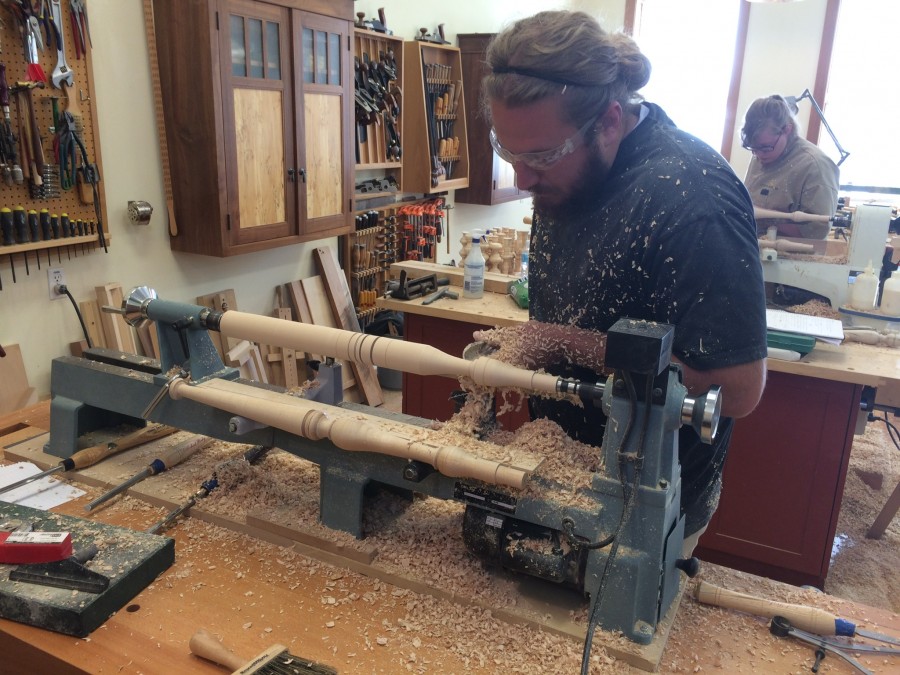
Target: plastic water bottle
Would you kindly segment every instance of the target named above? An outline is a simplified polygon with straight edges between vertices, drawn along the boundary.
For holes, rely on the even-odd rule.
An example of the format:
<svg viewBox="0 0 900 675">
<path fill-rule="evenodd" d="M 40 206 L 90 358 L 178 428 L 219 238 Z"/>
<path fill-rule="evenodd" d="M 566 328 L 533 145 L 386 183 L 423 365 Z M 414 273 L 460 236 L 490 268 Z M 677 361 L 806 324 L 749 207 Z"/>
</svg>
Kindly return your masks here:
<svg viewBox="0 0 900 675">
<path fill-rule="evenodd" d="M 521 269 L 520 278 L 526 280 L 528 279 L 529 267 L 529 250 L 526 246 L 521 252 Z"/>
<path fill-rule="evenodd" d="M 880 307 L 883 314 L 896 317 L 900 315 L 900 270 L 895 270 L 889 278 L 885 280 L 883 286 L 881 303 Z"/>
<path fill-rule="evenodd" d="M 849 302 L 852 308 L 864 311 L 871 311 L 874 307 L 878 289 L 879 281 L 874 273 L 871 261 L 870 261 L 862 274 L 857 275 L 850 289 Z"/>
<path fill-rule="evenodd" d="M 484 286 L 485 260 L 481 248 L 481 230 L 474 230 L 472 236 L 472 247 L 465 259 L 463 297 L 471 299 L 483 298 Z"/>
</svg>

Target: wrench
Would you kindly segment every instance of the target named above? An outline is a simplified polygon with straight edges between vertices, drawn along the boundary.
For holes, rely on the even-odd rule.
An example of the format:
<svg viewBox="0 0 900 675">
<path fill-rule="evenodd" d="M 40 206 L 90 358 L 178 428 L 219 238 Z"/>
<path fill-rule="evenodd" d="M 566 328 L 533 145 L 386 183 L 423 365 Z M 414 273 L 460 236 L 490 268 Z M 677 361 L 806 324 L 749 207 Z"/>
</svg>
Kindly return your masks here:
<svg viewBox="0 0 900 675">
<path fill-rule="evenodd" d="M 58 49 L 58 58 L 56 66 L 52 72 L 51 81 L 52 85 L 57 88 L 62 88 L 63 83 L 73 87 L 74 79 L 74 74 L 66 61 L 65 48 L 63 36 L 63 27 L 60 0 L 50 0 L 53 21 L 57 29 L 57 34 L 59 38 Z"/>
</svg>

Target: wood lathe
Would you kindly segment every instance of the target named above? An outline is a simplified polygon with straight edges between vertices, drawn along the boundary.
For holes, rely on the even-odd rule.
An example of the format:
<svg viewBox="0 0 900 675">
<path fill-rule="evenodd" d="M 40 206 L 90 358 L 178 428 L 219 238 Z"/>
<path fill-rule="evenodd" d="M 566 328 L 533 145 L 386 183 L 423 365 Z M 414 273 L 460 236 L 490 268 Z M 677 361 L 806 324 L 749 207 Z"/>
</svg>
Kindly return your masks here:
<svg viewBox="0 0 900 675">
<path fill-rule="evenodd" d="M 868 264 L 878 265 L 883 258 L 891 216 L 890 206 L 874 204 L 862 204 L 856 207 L 851 223 L 846 262 L 811 259 L 809 255 L 801 259 L 771 253 L 777 248 L 777 241 L 787 241 L 780 238 L 771 242 L 760 239 L 763 272 L 765 281 L 790 286 L 815 293 L 828 299 L 833 309 L 838 310 L 847 305 L 850 286 Z M 757 208 L 754 213 L 758 219 L 778 215 L 786 220 L 813 220 L 826 217 L 803 214 L 795 218 L 789 213 L 774 212 Z M 808 246 L 810 240 L 802 240 L 800 250 L 790 249 L 786 252 L 809 253 Z"/>
<path fill-rule="evenodd" d="M 514 367 L 483 355 L 470 360 L 449 355 L 429 346 L 239 312 L 221 311 L 159 299 L 149 287 L 131 290 L 120 311 L 133 326 L 147 319 L 155 321 L 162 356 L 158 364 L 107 350 L 87 350 L 82 357 L 59 357 L 52 363 L 51 433 L 46 452 L 63 458 L 74 453 L 80 435 L 104 426 L 150 420 L 226 441 L 274 446 L 317 464 L 320 470 L 320 519 L 325 526 L 363 537 L 362 517 L 367 487 L 375 485 L 465 503 L 464 538 L 469 550 L 497 565 L 579 589 L 588 596 L 599 625 L 646 646 L 660 637 L 658 627 L 680 594 L 681 570 L 691 573 L 693 561 L 680 560 L 685 522 L 680 514 L 681 484 L 676 432 L 689 423 L 707 443 L 715 437 L 721 405 L 718 387 L 698 397 L 688 397 L 679 366 L 671 363 L 672 326 L 622 319 L 608 333 L 606 364 L 614 373 L 602 383 L 581 382 Z M 565 487 L 533 466 L 491 459 L 435 439 L 421 420 L 340 402 L 339 366 L 319 368 L 326 385 L 298 394 L 239 378 L 236 369 L 223 366 L 208 331 L 416 374 L 466 378 L 490 388 L 515 388 L 542 395 L 579 397 L 584 405 L 600 405 L 608 417 L 599 467 L 575 499 L 561 497 Z M 336 401 L 322 399 L 337 392 Z"/>
</svg>

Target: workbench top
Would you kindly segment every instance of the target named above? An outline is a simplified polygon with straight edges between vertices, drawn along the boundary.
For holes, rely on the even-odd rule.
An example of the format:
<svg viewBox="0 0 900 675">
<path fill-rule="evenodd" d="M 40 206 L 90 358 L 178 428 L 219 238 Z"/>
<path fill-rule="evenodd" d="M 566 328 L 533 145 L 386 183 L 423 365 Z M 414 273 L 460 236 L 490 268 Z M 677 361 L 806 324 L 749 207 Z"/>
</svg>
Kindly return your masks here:
<svg viewBox="0 0 900 675">
<path fill-rule="evenodd" d="M 409 300 L 401 300 L 389 297 L 378 298 L 376 303 L 379 308 L 448 320 L 468 322 L 488 326 L 512 326 L 528 321 L 528 310 L 519 308 L 509 295 L 486 291 L 481 299 L 468 299 L 463 297 L 462 288 L 451 284 L 450 289 L 459 295 L 458 299 L 443 297 L 427 305 L 422 304 L 423 297 Z"/>
<path fill-rule="evenodd" d="M 0 619 L 0 646 L 4 654 L 4 673 L 220 673 L 224 671 L 188 654 L 188 639 L 201 625 L 225 640 L 237 654 L 249 658 L 275 643 L 285 644 L 291 653 L 333 666 L 343 673 L 399 673 L 577 672 L 582 646 L 571 638 L 501 621 L 488 610 L 410 585 L 398 577 L 395 583 L 380 580 L 325 555 L 309 555 L 309 549 L 291 539 L 221 519 L 219 524 L 189 516 L 166 533 L 175 539 L 176 561 L 159 578 L 87 638 L 83 640 Z M 661 672 L 802 672 L 813 663 L 813 650 L 804 644 L 771 636 L 765 619 L 696 603 L 690 596 L 691 581 L 674 621 L 661 666 Z M 702 578 L 718 585 L 766 598 L 817 606 L 873 630 L 900 635 L 900 618 L 895 614 L 704 563 Z M 159 519 L 165 510 L 130 496 L 91 513 L 90 519 L 143 530 Z M 43 435 L 46 410 L 38 406 L 23 411 L 19 422 L 12 415 L 0 419 L 0 446 L 7 456 Z M 84 504 L 102 491 L 80 480 L 80 472 L 68 476 L 89 493 L 54 510 L 85 517 Z M 594 652 L 600 665 L 590 671 L 606 673 L 643 672 L 604 655 L 596 638 Z M 850 674 L 851 668 L 836 658 L 828 658 L 821 672 Z M 876 673 L 892 672 L 887 658 L 862 658 Z M 158 488 L 166 499 L 178 502 L 187 497 Z M 186 463 L 152 480 L 187 469 Z M 424 550 L 409 550 L 411 556 L 426 555 Z"/>
<path fill-rule="evenodd" d="M 768 370 L 874 387 L 878 389 L 876 400 L 880 404 L 900 408 L 900 349 L 873 346 L 859 343 L 847 342 L 838 346 L 819 341 L 811 352 L 798 361 L 794 362 L 771 358 L 767 360 Z M 460 294 L 459 300 L 443 298 L 429 305 L 421 305 L 422 298 L 405 301 L 389 298 L 381 298 L 376 302 L 380 308 L 442 319 L 500 327 L 514 325 L 528 320 L 528 311 L 519 308 L 505 292 L 506 286 L 513 278 L 508 276 L 487 273 L 486 278 L 486 291 L 482 300 L 463 299 L 460 288 L 452 288 Z M 449 277 L 451 287 L 461 285 L 463 269 L 429 263 L 403 262 L 392 265 L 392 274 L 395 278 L 401 270 L 406 270 L 410 278 L 433 273 L 439 278 Z"/>
</svg>

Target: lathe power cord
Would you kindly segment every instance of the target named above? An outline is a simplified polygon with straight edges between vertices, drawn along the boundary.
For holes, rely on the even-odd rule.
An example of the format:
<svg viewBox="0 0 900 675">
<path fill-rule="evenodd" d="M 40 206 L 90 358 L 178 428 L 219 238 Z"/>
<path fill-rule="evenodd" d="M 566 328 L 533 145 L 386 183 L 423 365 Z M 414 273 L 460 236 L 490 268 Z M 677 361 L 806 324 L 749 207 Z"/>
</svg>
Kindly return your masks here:
<svg viewBox="0 0 900 675">
<path fill-rule="evenodd" d="M 900 432 L 895 425 L 890 422 L 887 417 L 887 413 L 882 417 L 875 416 L 872 412 L 868 414 L 867 421 L 882 421 L 885 423 L 888 434 L 896 449 L 900 451 Z"/>
<path fill-rule="evenodd" d="M 590 656 L 593 638 L 600 616 L 599 611 L 611 567 L 617 554 L 620 532 L 630 517 L 634 502 L 634 497 L 639 488 L 645 439 L 650 420 L 653 379 L 646 377 L 645 398 L 645 413 L 640 433 L 637 449 L 633 457 L 623 452 L 632 430 L 637 407 L 636 392 L 629 372 L 622 372 L 630 404 L 630 413 L 622 439 L 616 452 L 619 459 L 619 476 L 623 491 L 623 508 L 620 520 L 612 536 L 612 546 L 607 556 L 588 625 L 583 652 L 581 668 L 581 675 L 588 675 L 590 668 Z M 629 461 L 633 462 L 634 472 L 630 487 L 626 478 L 626 468 Z"/>
<path fill-rule="evenodd" d="M 60 283 L 57 287 L 57 292 L 65 294 L 71 302 L 82 328 L 88 348 L 92 348 L 93 345 L 87 329 L 82 315 L 74 298 L 68 289 L 66 285 Z"/>
</svg>

